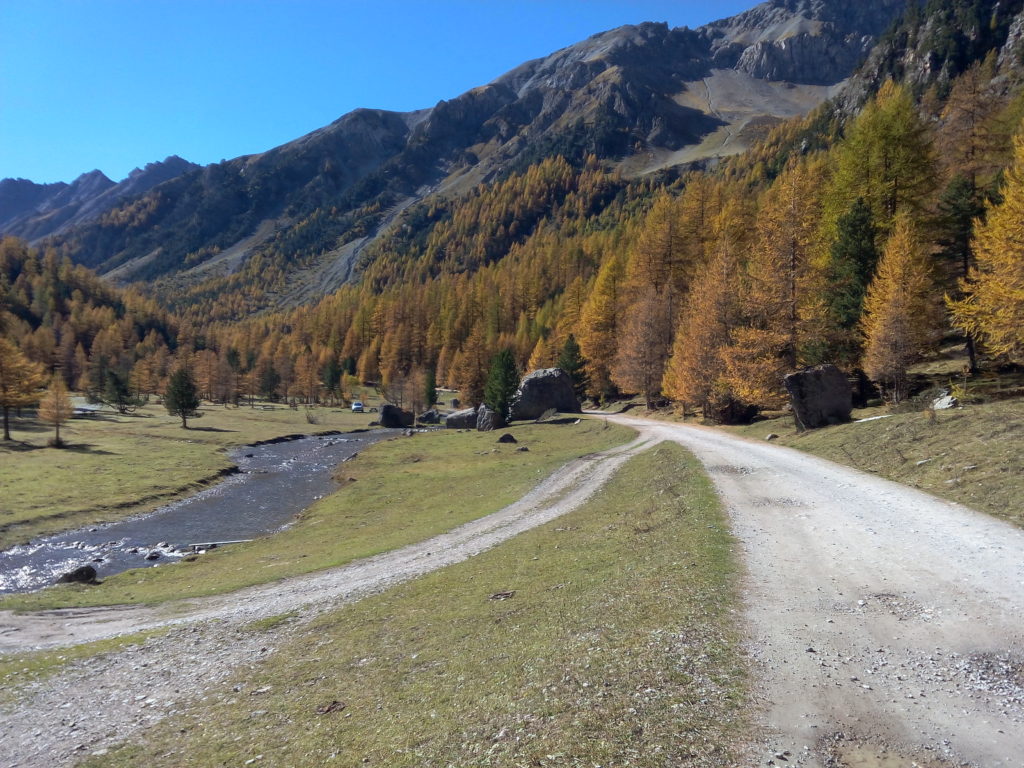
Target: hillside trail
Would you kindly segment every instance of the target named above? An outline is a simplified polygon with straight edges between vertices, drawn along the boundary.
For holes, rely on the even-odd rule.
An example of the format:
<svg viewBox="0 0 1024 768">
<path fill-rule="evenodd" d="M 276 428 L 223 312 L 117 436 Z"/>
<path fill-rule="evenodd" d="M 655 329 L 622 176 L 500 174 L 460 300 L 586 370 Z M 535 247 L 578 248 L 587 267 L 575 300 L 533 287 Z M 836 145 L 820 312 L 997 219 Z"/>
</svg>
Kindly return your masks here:
<svg viewBox="0 0 1024 768">
<path fill-rule="evenodd" d="M 746 569 L 744 612 L 765 739 L 759 755 L 761 765 L 868 768 L 955 766 L 1024 766 L 1024 532 L 994 518 L 889 481 L 763 441 L 746 440 L 712 428 L 676 425 L 615 415 L 608 420 L 637 429 L 652 439 L 677 441 L 697 455 L 712 478 L 727 509 Z"/>
<path fill-rule="evenodd" d="M 744 612 L 764 738 L 755 748 L 759 764 L 856 768 L 1021 766 L 1024 744 L 1024 532 L 976 512 L 893 483 L 776 445 L 738 438 L 718 430 L 601 413 L 604 419 L 635 428 L 640 436 L 628 445 L 571 462 L 511 506 L 433 539 L 340 568 L 219 596 L 152 607 L 83 609 L 14 616 L 0 612 L 0 652 L 64 645 L 155 627 L 171 628 L 143 644 L 67 667 L 51 677 L 24 686 L 0 706 L 0 743 L 7 766 L 63 765 L 97 752 L 178 711 L 180 703 L 219 690 L 231 674 L 252 667 L 322 612 L 473 555 L 580 506 L 632 455 L 664 440 L 676 441 L 695 453 L 711 475 L 731 517 L 746 567 Z M 298 618 L 265 631 L 246 631 L 249 622 L 298 610 Z"/>
</svg>

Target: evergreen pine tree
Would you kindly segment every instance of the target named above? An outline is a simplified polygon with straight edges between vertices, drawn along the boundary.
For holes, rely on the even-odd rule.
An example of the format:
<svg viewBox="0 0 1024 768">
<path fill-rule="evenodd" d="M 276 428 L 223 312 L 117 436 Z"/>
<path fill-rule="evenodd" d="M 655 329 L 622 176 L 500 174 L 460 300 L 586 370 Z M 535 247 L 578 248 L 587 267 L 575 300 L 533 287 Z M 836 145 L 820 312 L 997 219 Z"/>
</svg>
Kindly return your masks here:
<svg viewBox="0 0 1024 768">
<path fill-rule="evenodd" d="M 825 301 L 828 323 L 833 334 L 831 356 L 841 365 L 851 365 L 860 359 L 862 341 L 857 331 L 863 309 L 864 298 L 878 262 L 879 254 L 876 243 L 877 233 L 871 210 L 863 198 L 858 198 L 847 212 L 838 221 L 836 240 L 832 244 L 826 275 Z"/>
<path fill-rule="evenodd" d="M 957 284 L 948 287 L 954 300 L 963 299 L 963 291 L 959 289 L 959 281 L 967 280 L 974 263 L 972 242 L 975 222 L 983 216 L 985 209 L 980 191 L 973 179 L 960 173 L 949 183 L 939 201 L 939 216 L 938 221 L 940 250 L 939 255 L 946 260 L 948 267 L 947 273 L 959 279 Z M 976 344 L 973 334 L 967 333 L 967 348 L 970 371 L 977 372 Z"/>
<path fill-rule="evenodd" d="M 197 392 L 197 387 L 191 372 L 187 366 L 181 366 L 171 374 L 164 398 L 165 407 L 170 415 L 180 417 L 182 421 L 182 427 L 187 429 L 187 419 L 199 416 L 198 410 L 200 403 Z"/>
<path fill-rule="evenodd" d="M 427 368 L 425 373 L 424 394 L 424 400 L 428 409 L 437 404 L 438 400 L 438 394 L 436 386 L 436 374 L 434 368 Z"/>
<path fill-rule="evenodd" d="M 575 394 L 580 401 L 584 398 L 589 382 L 589 377 L 586 371 L 586 360 L 583 356 L 580 347 L 573 334 L 569 334 L 557 360 L 556 366 L 564 371 L 571 377 Z"/>
<path fill-rule="evenodd" d="M 492 358 L 488 376 L 484 389 L 484 404 L 499 414 L 505 419 L 509 420 L 511 402 L 519 384 L 519 374 L 511 348 L 505 348 Z"/>
</svg>

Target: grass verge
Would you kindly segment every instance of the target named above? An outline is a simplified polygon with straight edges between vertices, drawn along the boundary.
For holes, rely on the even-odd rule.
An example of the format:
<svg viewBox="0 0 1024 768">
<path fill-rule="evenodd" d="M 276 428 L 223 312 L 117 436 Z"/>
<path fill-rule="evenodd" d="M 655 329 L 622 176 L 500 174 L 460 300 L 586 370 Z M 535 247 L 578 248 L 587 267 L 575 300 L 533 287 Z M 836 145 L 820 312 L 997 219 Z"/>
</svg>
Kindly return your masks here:
<svg viewBox="0 0 1024 768">
<path fill-rule="evenodd" d="M 311 424 L 302 408 L 294 410 L 284 405 L 233 408 L 205 405 L 201 416 L 186 430 L 160 406 L 150 405 L 129 416 L 105 412 L 92 417 L 73 419 L 61 434 L 70 445 L 62 450 L 45 447 L 53 430 L 33 419 L 17 419 L 12 429 L 16 442 L 0 442 L 0 550 L 40 535 L 111 521 L 151 509 L 219 479 L 233 465 L 226 451 L 231 448 L 288 434 L 364 428 L 377 414 L 353 414 L 342 409 L 317 408 L 310 412 Z"/>
<path fill-rule="evenodd" d="M 441 431 L 381 442 L 341 466 L 342 489 L 311 506 L 295 525 L 279 533 L 247 543 L 219 549 L 193 560 L 130 571 L 108 578 L 99 586 L 63 585 L 34 593 L 9 596 L 0 602 L 0 608 L 22 610 L 148 602 L 216 594 L 339 565 L 422 540 L 498 510 L 522 496 L 540 480 L 571 459 L 628 441 L 633 431 L 587 418 L 577 423 L 522 424 L 507 430 L 516 436 L 520 445 L 498 445 L 494 433 Z M 527 453 L 516 450 L 526 445 Z"/>
<path fill-rule="evenodd" d="M 597 497 L 574 512 L 481 555 L 319 618 L 276 646 L 277 652 L 173 719 L 83 765 L 92 768 L 122 766 L 318 765 L 455 766 L 717 766 L 734 763 L 732 748 L 746 733 L 744 715 L 745 665 L 739 648 L 737 563 L 723 510 L 699 464 L 678 445 L 663 444 L 630 461 Z"/>
<path fill-rule="evenodd" d="M 1019 526 L 1024 526 L 1024 453 L 1020 450 L 1024 435 L 1024 402 L 1018 399 L 970 405 L 958 409 L 890 414 L 886 409 L 877 408 L 854 412 L 854 418 L 887 416 L 876 420 L 839 425 L 801 433 L 796 431 L 791 417 L 768 420 L 731 430 L 746 436 L 763 439 L 770 433 L 778 434 L 780 443 L 911 486 L 999 517 Z"/>
</svg>

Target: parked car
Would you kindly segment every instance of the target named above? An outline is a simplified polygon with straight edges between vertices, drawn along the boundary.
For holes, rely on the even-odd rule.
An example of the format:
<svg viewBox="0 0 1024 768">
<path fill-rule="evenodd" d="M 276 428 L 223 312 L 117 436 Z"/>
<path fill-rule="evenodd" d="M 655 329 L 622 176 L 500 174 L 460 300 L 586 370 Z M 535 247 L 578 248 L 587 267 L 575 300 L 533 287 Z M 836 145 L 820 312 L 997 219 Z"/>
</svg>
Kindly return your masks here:
<svg viewBox="0 0 1024 768">
<path fill-rule="evenodd" d="M 354 401 L 351 406 L 351 411 L 354 413 L 360 413 L 364 412 L 364 404 L 360 401 Z"/>
</svg>

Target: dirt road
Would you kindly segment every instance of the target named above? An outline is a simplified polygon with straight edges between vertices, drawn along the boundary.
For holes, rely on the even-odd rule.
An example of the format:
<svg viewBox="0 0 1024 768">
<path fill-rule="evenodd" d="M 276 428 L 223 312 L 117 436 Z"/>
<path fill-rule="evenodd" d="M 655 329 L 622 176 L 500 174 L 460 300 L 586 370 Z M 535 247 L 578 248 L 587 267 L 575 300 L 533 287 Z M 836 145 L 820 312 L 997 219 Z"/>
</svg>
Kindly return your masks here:
<svg viewBox="0 0 1024 768">
<path fill-rule="evenodd" d="M 632 454 L 660 440 L 675 440 L 692 450 L 705 464 L 728 507 L 748 570 L 745 608 L 767 736 L 755 753 L 760 764 L 863 768 L 907 766 L 1021 766 L 1024 757 L 1024 533 L 994 519 L 898 485 L 771 444 L 737 439 L 723 432 L 618 416 L 612 420 L 638 429 L 641 437 L 629 446 L 574 462 L 512 506 L 440 537 L 340 569 L 214 598 L 155 609 L 139 608 L 60 612 L 21 617 L 0 614 L 0 651 L 84 641 L 126 631 L 171 624 L 171 632 L 140 647 L 74 668 L 20 691 L 18 703 L 0 706 L 0 740 L 8 766 L 61 765 L 129 736 L 150 723 L 173 714 L 180 698 L 200 696 L 236 669 L 254 665 L 290 632 L 302 631 L 302 621 L 265 633 L 239 632 L 243 623 L 305 606 L 304 617 L 465 558 L 580 505 Z"/>
<path fill-rule="evenodd" d="M 1024 532 L 982 514 L 891 482 L 765 442 L 740 440 L 719 430 L 676 426 L 622 416 L 612 420 L 636 428 L 653 439 L 675 440 L 694 452 L 709 471 L 729 511 L 748 571 L 745 608 L 769 740 L 758 756 L 777 765 L 875 767 L 904 766 L 1024 766 Z"/>
</svg>

